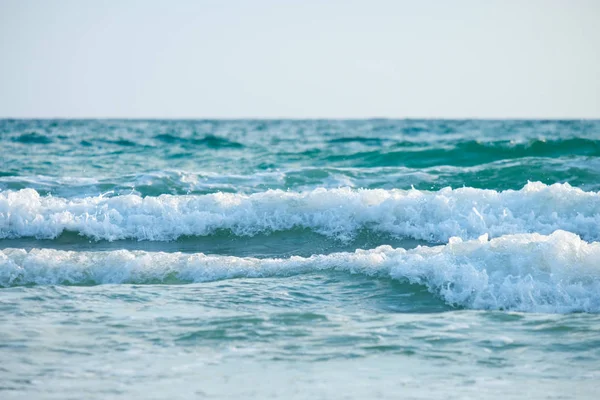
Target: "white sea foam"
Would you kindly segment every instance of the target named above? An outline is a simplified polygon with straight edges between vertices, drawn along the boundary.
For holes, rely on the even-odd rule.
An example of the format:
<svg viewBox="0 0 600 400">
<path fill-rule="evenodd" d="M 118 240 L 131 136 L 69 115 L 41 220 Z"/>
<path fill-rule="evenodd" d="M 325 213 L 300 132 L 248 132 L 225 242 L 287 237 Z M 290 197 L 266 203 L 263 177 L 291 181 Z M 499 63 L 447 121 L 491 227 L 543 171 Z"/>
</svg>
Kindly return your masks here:
<svg viewBox="0 0 600 400">
<path fill-rule="evenodd" d="M 246 236 L 295 229 L 309 229 L 315 232 L 342 240 L 349 240 L 361 229 L 392 235 L 445 243 L 453 235 L 467 240 L 485 234 L 495 237 L 505 234 L 535 232 L 548 234 L 558 229 L 574 232 L 586 240 L 600 240 L 600 193 L 583 191 L 566 184 L 545 185 L 539 182 L 526 184 L 522 190 L 495 191 L 470 188 L 444 189 L 434 192 L 415 190 L 318 189 L 305 192 L 289 192 L 274 190 L 249 195 L 224 193 L 192 196 L 163 195 L 156 197 L 143 197 L 132 195 L 70 199 L 40 195 L 33 189 L 0 192 L 0 238 L 30 237 L 52 239 L 69 230 L 97 240 L 131 239 L 164 241 L 174 240 L 183 235 L 198 236 L 212 235 L 218 229 L 229 230 L 233 235 Z"/>
<path fill-rule="evenodd" d="M 447 245 L 406 250 L 383 246 L 370 250 L 357 250 L 352 253 L 339 253 L 282 259 L 265 259 L 178 253 L 159 253 L 139 251 L 79 252 L 44 249 L 5 249 L 0 252 L 0 286 L 35 284 L 176 283 L 209 281 L 236 278 L 279 277 L 328 270 L 334 270 L 396 279 L 426 286 L 430 291 L 450 304 L 473 309 L 498 309 L 543 312 L 600 312 L 600 242 L 584 242 L 575 234 L 563 231 L 556 231 L 550 235 L 530 234 L 507 235 L 490 240 L 485 236 L 469 241 L 453 237 Z"/>
</svg>

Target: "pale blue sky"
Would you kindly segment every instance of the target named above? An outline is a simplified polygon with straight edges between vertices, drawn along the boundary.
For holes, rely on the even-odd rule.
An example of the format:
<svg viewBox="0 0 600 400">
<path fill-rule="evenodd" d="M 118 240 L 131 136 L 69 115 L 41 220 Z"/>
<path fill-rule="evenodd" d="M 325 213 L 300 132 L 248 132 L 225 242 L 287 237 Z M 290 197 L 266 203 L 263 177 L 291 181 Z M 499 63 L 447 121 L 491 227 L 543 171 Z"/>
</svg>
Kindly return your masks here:
<svg viewBox="0 0 600 400">
<path fill-rule="evenodd" d="M 405 1 L 397 0 L 331 1 L 322 0 L 186 1 L 116 1 L 0 0 L 0 117 L 149 117 L 153 118 L 204 117 L 319 117 L 534 118 L 600 118 L 600 0 L 522 0 Z"/>
</svg>

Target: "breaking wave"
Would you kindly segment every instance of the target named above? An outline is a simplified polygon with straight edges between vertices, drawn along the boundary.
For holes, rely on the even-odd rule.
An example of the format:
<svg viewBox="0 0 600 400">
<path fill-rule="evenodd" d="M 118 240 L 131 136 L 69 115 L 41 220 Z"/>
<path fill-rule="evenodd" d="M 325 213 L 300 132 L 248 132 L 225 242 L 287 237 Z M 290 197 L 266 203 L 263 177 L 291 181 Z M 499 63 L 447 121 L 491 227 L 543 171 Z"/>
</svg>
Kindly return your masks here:
<svg viewBox="0 0 600 400">
<path fill-rule="evenodd" d="M 240 278 L 282 277 L 328 270 L 358 273 L 380 278 L 389 278 L 423 286 L 450 305 L 475 309 L 494 309 L 536 312 L 600 312 L 600 242 L 587 243 L 571 232 L 557 231 L 550 235 L 530 234 L 508 235 L 489 240 L 485 235 L 469 242 L 453 237 L 447 245 L 431 247 L 419 247 L 409 250 L 384 246 L 369 250 L 300 257 L 262 259 L 212 255 L 118 250 L 105 252 L 79 252 L 44 249 L 5 249 L 0 252 L 0 285 L 5 287 L 24 285 L 50 285 L 65 284 L 74 285 L 136 283 L 188 283 Z"/>
<path fill-rule="evenodd" d="M 74 232 L 95 240 L 115 240 L 128 239 L 162 241 L 175 240 L 182 236 L 208 236 L 226 230 L 237 236 L 249 236 L 296 229 L 305 229 L 343 241 L 349 241 L 359 232 L 365 230 L 397 237 L 406 237 L 443 244 L 452 236 L 470 240 L 486 233 L 493 237 L 509 234 L 538 232 L 546 235 L 558 229 L 570 231 L 589 241 L 600 239 L 600 193 L 584 191 L 566 184 L 545 185 L 539 182 L 530 182 L 520 190 L 497 191 L 470 188 L 444 189 L 438 191 L 365 189 L 319 189 L 301 192 L 274 190 L 251 194 L 216 193 L 203 195 L 168 195 L 142 197 L 137 195 L 102 196 L 71 199 L 41 195 L 33 189 L 0 192 L 0 238 L 34 237 L 40 239 L 53 239 L 65 232 Z"/>
</svg>

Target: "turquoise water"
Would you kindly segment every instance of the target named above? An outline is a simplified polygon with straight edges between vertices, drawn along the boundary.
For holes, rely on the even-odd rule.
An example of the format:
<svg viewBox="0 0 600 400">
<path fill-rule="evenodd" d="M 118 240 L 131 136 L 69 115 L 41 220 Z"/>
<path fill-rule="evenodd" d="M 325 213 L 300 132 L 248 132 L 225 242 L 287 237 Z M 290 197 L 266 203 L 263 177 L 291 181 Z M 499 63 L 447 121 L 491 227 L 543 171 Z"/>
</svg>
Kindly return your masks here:
<svg viewBox="0 0 600 400">
<path fill-rule="evenodd" d="M 8 398 L 315 398 L 595 398 L 600 365 L 600 121 L 424 121 L 380 120 L 182 121 L 0 120 L 0 398 Z"/>
</svg>

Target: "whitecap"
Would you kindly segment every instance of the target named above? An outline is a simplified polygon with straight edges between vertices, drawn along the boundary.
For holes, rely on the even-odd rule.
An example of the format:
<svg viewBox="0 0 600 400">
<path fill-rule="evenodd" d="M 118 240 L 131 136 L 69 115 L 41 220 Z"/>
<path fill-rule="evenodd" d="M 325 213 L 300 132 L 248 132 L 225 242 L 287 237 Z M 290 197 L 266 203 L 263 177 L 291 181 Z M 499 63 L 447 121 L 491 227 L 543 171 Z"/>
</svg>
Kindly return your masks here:
<svg viewBox="0 0 600 400">
<path fill-rule="evenodd" d="M 239 278 L 281 277 L 330 270 L 398 280 L 425 286 L 432 293 L 451 305 L 472 309 L 486 309 L 537 312 L 600 312 L 600 242 L 587 243 L 571 232 L 557 231 L 550 235 L 530 234 L 507 235 L 489 240 L 486 235 L 470 241 L 454 238 L 446 245 L 430 247 L 419 247 L 410 250 L 381 246 L 374 249 L 307 257 L 269 258 L 238 257 L 213 255 L 119 250 L 103 252 L 82 252 L 45 249 L 5 249 L 0 252 L 0 286 L 25 285 L 155 283 L 194 283 Z"/>
<path fill-rule="evenodd" d="M 520 190 L 495 191 L 472 188 L 444 189 L 437 191 L 365 189 L 318 189 L 301 192 L 274 190 L 251 194 L 216 193 L 204 195 L 168 195 L 141 197 L 134 194 L 109 197 L 103 196 L 70 199 L 41 195 L 33 189 L 0 192 L 0 238 L 32 237 L 42 239 L 53 239 L 68 230 L 96 240 L 112 240 L 129 239 L 163 241 L 175 240 L 182 236 L 208 236 L 219 230 L 226 230 L 237 236 L 250 236 L 294 229 L 307 229 L 331 238 L 348 241 L 362 230 L 441 243 L 454 236 L 469 240 L 485 234 L 495 237 L 507 234 L 538 232 L 546 235 L 558 229 L 567 230 L 579 235 L 586 240 L 600 240 L 600 193 L 584 191 L 566 184 L 545 185 L 539 182 L 530 182 Z"/>
</svg>

